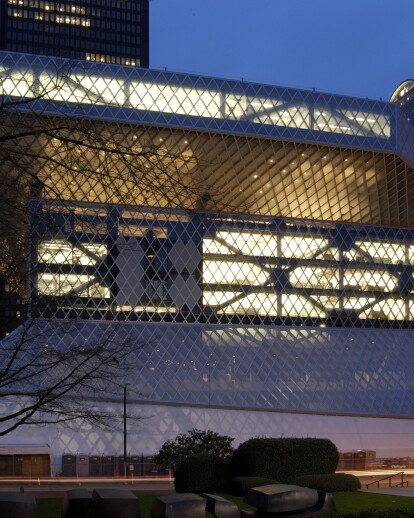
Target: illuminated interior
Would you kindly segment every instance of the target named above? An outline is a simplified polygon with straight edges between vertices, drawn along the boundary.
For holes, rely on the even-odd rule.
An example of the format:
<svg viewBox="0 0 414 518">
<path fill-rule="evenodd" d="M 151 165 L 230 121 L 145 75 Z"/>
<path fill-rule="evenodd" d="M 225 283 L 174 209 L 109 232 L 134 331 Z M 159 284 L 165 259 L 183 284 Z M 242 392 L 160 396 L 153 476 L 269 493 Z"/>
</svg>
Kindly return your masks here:
<svg viewBox="0 0 414 518">
<path fill-rule="evenodd" d="M 98 75 L 96 70 L 89 73 L 83 68 L 63 74 L 56 71 L 56 67 L 50 64 L 48 70 L 44 68 L 40 74 L 28 66 L 2 67 L 2 73 L 5 77 L 0 88 L 0 93 L 6 96 L 32 98 L 39 96 L 45 100 L 82 104 L 105 105 L 132 108 L 145 111 L 207 118 L 246 121 L 257 124 L 341 134 L 386 139 L 391 138 L 390 117 L 382 113 L 345 108 L 331 107 L 328 100 L 321 98 L 319 109 L 315 105 L 313 96 L 307 103 L 301 92 L 289 91 L 289 101 L 285 92 L 278 97 L 275 92 L 268 97 L 260 97 L 243 93 L 236 94 L 216 88 L 186 86 L 166 83 L 164 79 L 154 81 L 117 78 L 112 75 Z M 90 20 L 73 16 L 53 15 L 55 23 L 78 24 L 87 26 Z M 89 54 L 89 61 L 107 61 L 107 57 L 103 55 L 97 59 L 95 55 Z M 15 16 L 20 16 L 24 11 L 17 8 Z"/>
<path fill-rule="evenodd" d="M 80 265 L 91 266 L 97 264 L 97 262 L 107 255 L 107 246 L 103 244 L 83 243 L 76 243 L 76 245 L 62 239 L 63 240 L 44 241 L 40 243 L 37 249 L 39 263 Z"/>
<path fill-rule="evenodd" d="M 216 284 L 241 284 L 260 285 L 264 283 L 268 280 L 268 274 L 259 267 L 245 262 L 244 263 L 225 261 L 213 261 L 205 260 L 203 263 L 203 282 L 207 284 L 213 283 Z"/>
<path fill-rule="evenodd" d="M 86 242 L 77 242 L 75 245 L 63 239 L 58 239 L 54 240 L 46 241 L 41 242 L 37 248 L 38 264 L 48 264 L 50 269 L 55 265 L 68 265 L 88 267 L 99 266 L 100 262 L 107 256 L 107 246 L 104 244 L 97 244 Z M 38 293 L 44 296 L 71 296 L 95 298 L 110 298 L 110 289 L 96 281 L 95 275 L 90 275 L 83 273 L 56 273 L 52 272 L 44 273 L 38 273 L 37 280 L 37 289 Z"/>
<path fill-rule="evenodd" d="M 37 288 L 39 294 L 45 296 L 72 296 L 98 298 L 110 298 L 110 289 L 95 282 L 94 276 L 70 274 L 41 273 L 38 275 Z"/>
<path fill-rule="evenodd" d="M 219 261 L 203 260 L 203 283 L 217 285 L 217 291 L 204 292 L 204 304 L 215 306 L 222 312 L 256 312 L 260 314 L 310 318 L 327 316 L 325 309 L 340 309 L 359 312 L 361 318 L 381 318 L 393 320 L 411 319 L 400 299 L 377 300 L 386 293 L 398 292 L 398 276 L 388 272 L 384 264 L 400 265 L 407 256 L 408 246 L 384 241 L 354 241 L 355 248 L 344 252 L 332 247 L 330 241 L 321 237 L 295 236 L 290 235 L 279 237 L 263 234 L 225 232 L 219 231 L 215 240 L 208 239 L 203 241 L 204 254 L 227 255 L 228 259 Z M 279 305 L 276 294 L 269 294 L 269 285 L 276 285 L 272 280 L 272 271 L 281 271 L 278 277 L 284 280 L 278 290 L 303 289 L 304 295 L 282 293 Z M 246 286 L 262 286 L 263 293 L 258 290 L 245 296 L 243 292 L 218 292 L 224 284 Z M 301 259 L 304 264 L 295 268 L 285 261 L 286 258 Z M 329 250 L 329 264 L 320 260 L 321 251 Z M 261 267 L 253 263 L 258 257 L 267 258 L 267 262 L 260 261 Z M 360 292 L 360 296 L 349 297 L 345 295 L 348 291 Z M 337 258 L 343 255 L 346 260 L 345 266 L 337 262 Z M 364 292 L 376 293 L 377 297 L 367 297 Z M 315 290 L 324 290 L 325 295 L 315 295 Z M 240 258 L 240 253 L 244 256 L 244 264 Z M 363 254 L 363 261 L 358 254 Z M 364 265 L 357 266 L 357 261 Z"/>
<path fill-rule="evenodd" d="M 30 18 L 37 21 L 45 21 L 59 24 L 63 24 L 76 25 L 86 27 L 90 27 L 91 23 L 90 19 L 77 16 L 64 15 L 49 13 L 49 9 L 45 7 L 44 10 L 33 11 L 29 11 L 21 9 L 8 9 L 8 16 L 16 18 Z"/>
<path fill-rule="evenodd" d="M 130 203 L 144 206 L 167 207 L 194 210 L 200 209 L 200 193 L 209 192 L 210 198 L 203 208 L 210 211 L 224 210 L 268 216 L 333 221 L 348 221 L 379 225 L 412 226 L 414 214 L 410 207 L 409 198 L 402 189 L 398 197 L 387 186 L 396 180 L 400 185 L 407 185 L 407 191 L 413 188 L 414 178 L 413 168 L 398 157 L 384 153 L 338 148 L 268 139 L 151 127 L 128 126 L 102 127 L 102 136 L 109 130 L 126 151 L 124 159 L 106 154 L 106 167 L 102 172 L 102 155 L 86 145 L 74 150 L 67 145 L 66 138 L 40 139 L 34 146 L 33 139 L 18 146 L 17 153 L 20 160 L 22 146 L 26 148 L 28 157 L 41 145 L 47 158 L 38 174 L 44 185 L 42 197 L 48 198 L 57 196 L 69 200 L 108 203 Z M 295 254 L 294 238 L 286 237 L 284 254 Z M 104 181 L 108 174 L 117 178 L 111 182 Z M 179 182 L 184 179 L 188 188 L 182 189 Z M 76 169 L 67 168 L 68 163 L 76 163 Z M 264 235 L 259 244 L 271 237 Z M 270 240 L 268 245 L 270 249 L 275 245 Z M 322 254 L 329 255 L 327 249 Z"/>
<path fill-rule="evenodd" d="M 2 9 L 3 49 L 35 55 L 60 56 L 76 60 L 83 59 L 94 62 L 125 65 L 135 67 L 148 66 L 147 47 L 148 10 L 140 2 L 118 1 L 78 2 L 35 0 L 3 0 Z"/>
<path fill-rule="evenodd" d="M 39 241 L 33 271 L 36 271 L 36 296 L 65 298 L 65 308 L 72 297 L 76 308 L 88 307 L 87 300 L 79 306 L 78 298 L 103 299 L 99 311 L 112 311 L 126 319 L 153 318 L 174 320 L 181 318 L 204 321 L 225 322 L 234 317 L 264 324 L 287 319 L 296 324 L 354 326 L 358 321 L 407 323 L 414 320 L 414 276 L 412 236 L 398 242 L 391 229 L 389 239 L 376 236 L 371 227 L 366 231 L 362 225 L 357 233 L 354 226 L 349 228 L 330 225 L 284 220 L 268 223 L 263 219 L 250 217 L 246 222 L 242 217 L 209 219 L 208 230 L 195 241 L 185 241 L 192 232 L 193 219 L 191 215 L 122 209 L 117 225 L 119 239 L 110 242 L 100 228 L 91 229 L 86 223 L 99 212 L 101 216 L 100 226 L 106 229 L 105 220 L 112 213 L 99 206 L 91 208 L 74 207 L 75 216 L 65 207 L 73 226 L 80 234 L 75 246 L 64 237 L 65 231 L 58 232 L 58 237 Z M 59 215 L 58 207 L 49 203 L 42 208 Z"/>
</svg>

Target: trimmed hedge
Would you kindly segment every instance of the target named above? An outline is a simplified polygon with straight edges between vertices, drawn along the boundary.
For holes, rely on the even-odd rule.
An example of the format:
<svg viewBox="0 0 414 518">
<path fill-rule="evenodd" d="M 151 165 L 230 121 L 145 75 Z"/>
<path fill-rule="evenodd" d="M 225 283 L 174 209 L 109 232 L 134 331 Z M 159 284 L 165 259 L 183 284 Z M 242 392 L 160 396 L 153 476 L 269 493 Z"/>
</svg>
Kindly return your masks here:
<svg viewBox="0 0 414 518">
<path fill-rule="evenodd" d="M 328 439 L 298 438 L 264 439 L 251 439 L 241 444 L 234 452 L 231 464 L 231 473 L 232 477 L 243 476 L 258 476 L 278 480 L 282 483 L 290 482 L 293 478 L 301 475 L 334 473 L 338 463 L 338 452 L 336 446 Z"/>
<path fill-rule="evenodd" d="M 230 480 L 230 491 L 232 495 L 239 496 L 245 496 L 247 492 L 250 488 L 280 483 L 274 480 L 262 477 L 236 477 Z"/>
<path fill-rule="evenodd" d="M 339 473 L 337 474 L 303 475 L 292 479 L 291 483 L 295 485 L 316 489 L 331 493 L 338 491 L 355 491 L 361 488 L 361 484 L 359 480 L 355 475 Z"/>
<path fill-rule="evenodd" d="M 179 465 L 175 473 L 175 489 L 177 493 L 222 493 L 228 491 L 230 475 L 229 472 L 229 461 L 213 455 L 201 454 L 196 454 L 189 457 Z"/>
</svg>

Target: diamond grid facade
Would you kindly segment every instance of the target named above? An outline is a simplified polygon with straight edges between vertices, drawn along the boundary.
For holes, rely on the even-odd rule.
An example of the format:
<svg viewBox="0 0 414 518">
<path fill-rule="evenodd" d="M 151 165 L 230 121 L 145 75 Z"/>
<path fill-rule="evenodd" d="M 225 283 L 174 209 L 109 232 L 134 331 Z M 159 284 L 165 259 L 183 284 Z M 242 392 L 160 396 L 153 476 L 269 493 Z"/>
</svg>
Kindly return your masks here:
<svg viewBox="0 0 414 518">
<path fill-rule="evenodd" d="M 6 102 L 19 100 L 19 110 L 9 114 L 10 121 L 3 121 L 1 132 L 8 133 L 18 126 L 27 129 L 28 137 L 19 139 L 18 146 L 7 150 L 9 158 L 13 154 L 10 167 L 30 156 L 25 166 L 29 170 L 34 169 L 43 186 L 41 197 L 82 201 L 245 213 L 272 216 L 412 227 L 414 223 L 413 205 L 410 201 L 414 192 L 413 156 L 414 138 L 412 129 L 397 105 L 387 103 L 205 78 L 87 63 L 81 65 L 63 60 L 53 61 L 49 58 L 2 52 L 0 56 L 1 91 Z M 42 127 L 35 138 L 30 132 L 40 124 L 31 113 L 24 113 L 25 101 L 32 111 L 38 110 L 54 129 L 54 115 L 65 116 L 73 125 L 66 131 L 53 129 L 54 139 Z M 76 138 L 80 115 L 84 125 L 88 119 L 95 133 L 99 127 L 101 143 L 107 151 L 93 149 L 95 142 L 79 137 L 76 145 L 68 146 L 68 140 Z M 326 124 L 311 122 L 318 117 L 326 118 Z M 341 127 L 346 118 L 349 124 L 346 130 Z"/>
<path fill-rule="evenodd" d="M 196 409 L 217 409 L 217 424 L 227 412 L 245 411 L 246 419 L 233 417 L 236 429 L 217 430 L 246 439 L 259 432 L 255 422 L 264 411 L 352 416 L 410 418 L 413 412 L 414 240 L 414 132 L 396 104 L 194 76 L 89 63 L 78 64 L 19 54 L 0 53 L 2 94 L 7 102 L 19 100 L 19 108 L 11 110 L 1 132 L 6 132 L 17 123 L 28 128 L 37 121 L 23 103 L 40 112 L 43 125 L 64 117 L 69 129 L 18 138 L 19 145 L 8 149 L 9 164 L 23 163 L 40 180 L 41 187 L 29 204 L 30 270 L 29 293 L 34 345 L 48 344 L 58 348 L 98 337 L 116 325 L 121 338 L 143 344 L 132 373 L 120 366 L 113 376 L 130 391 L 131 403 L 159 406 L 163 430 L 179 413 L 165 408 L 180 407 L 189 428 L 208 426 Z M 86 137 L 77 138 L 80 125 L 89 123 L 99 147 Z M 5 340 L 11 344 L 23 330 L 17 330 Z M 101 403 L 109 396 L 115 405 L 120 398 L 102 393 Z M 277 431 L 260 429 L 262 434 L 277 435 Z"/>
<path fill-rule="evenodd" d="M 32 265 L 32 315 L 41 318 L 80 318 L 104 320 L 262 325 L 314 325 L 340 327 L 378 327 L 411 328 L 414 324 L 414 231 L 401 229 L 270 218 L 211 213 L 191 213 L 114 205 L 71 205 L 50 201 L 33 201 L 31 207 Z"/>
<path fill-rule="evenodd" d="M 42 184 L 41 196 L 84 202 L 123 203 L 127 202 L 144 206 L 217 210 L 269 216 L 411 227 L 414 223 L 414 208 L 410 200 L 414 192 L 414 178 L 413 167 L 396 154 L 300 143 L 233 135 L 176 130 L 172 128 L 112 124 L 102 126 L 102 135 L 111 131 L 111 139 L 116 137 L 125 154 L 121 161 L 117 155 L 94 150 L 86 143 L 68 147 L 66 132 L 61 132 L 52 139 L 44 136 L 25 138 L 6 152 L 12 159 L 11 168 L 17 163 L 30 170 L 34 168 Z M 31 131 L 32 117 L 24 117 L 24 127 Z M 9 125 L 16 125 L 14 113 Z M 5 124 L 0 131 L 7 131 L 9 127 Z"/>
<path fill-rule="evenodd" d="M 122 367 L 113 374 L 121 386 L 128 384 L 128 392 L 132 402 L 195 405 L 210 407 L 261 410 L 280 410 L 343 414 L 403 416 L 412 416 L 414 393 L 412 354 L 412 340 L 408 330 L 305 328 L 293 326 L 261 326 L 175 325 L 135 323 L 124 323 L 118 326 L 118 339 L 134 341 L 145 345 L 137 354 L 135 372 L 126 374 Z M 33 350 L 47 342 L 50 348 L 70 348 L 71 344 L 98 339 L 116 324 L 106 322 L 58 321 L 54 324 L 41 319 L 26 331 L 32 336 Z M 6 337 L 6 344 L 14 338 Z M 96 390 L 104 390 L 99 384 Z"/>
<path fill-rule="evenodd" d="M 177 126 L 187 128 L 285 138 L 287 139 L 392 151 L 397 146 L 396 119 L 403 117 L 396 105 L 380 101 L 373 101 L 292 89 L 151 70 L 144 70 L 83 62 L 70 64 L 67 60 L 54 60 L 39 56 L 1 52 L 0 59 L 2 66 L 2 95 L 32 99 L 49 113 L 80 114 L 77 105 L 82 105 L 82 115 L 104 119 Z M 58 104 L 49 103 L 55 100 Z"/>
</svg>

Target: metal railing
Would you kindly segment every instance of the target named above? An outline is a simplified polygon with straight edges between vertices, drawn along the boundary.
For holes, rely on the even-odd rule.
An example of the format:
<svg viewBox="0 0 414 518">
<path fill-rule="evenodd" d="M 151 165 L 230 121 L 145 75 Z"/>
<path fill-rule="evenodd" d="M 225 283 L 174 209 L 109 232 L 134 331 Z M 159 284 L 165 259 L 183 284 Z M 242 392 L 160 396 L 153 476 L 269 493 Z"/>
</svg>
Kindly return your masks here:
<svg viewBox="0 0 414 518">
<path fill-rule="evenodd" d="M 366 485 L 367 490 L 370 485 L 377 484 L 377 488 L 380 488 L 379 483 L 385 480 L 388 480 L 390 489 L 392 487 L 404 487 L 406 484 L 407 488 L 409 485 L 409 481 L 404 481 L 404 471 L 393 474 L 367 484 Z M 401 482 L 398 483 L 393 485 L 391 483 L 391 479 L 400 475 L 401 475 Z"/>
</svg>

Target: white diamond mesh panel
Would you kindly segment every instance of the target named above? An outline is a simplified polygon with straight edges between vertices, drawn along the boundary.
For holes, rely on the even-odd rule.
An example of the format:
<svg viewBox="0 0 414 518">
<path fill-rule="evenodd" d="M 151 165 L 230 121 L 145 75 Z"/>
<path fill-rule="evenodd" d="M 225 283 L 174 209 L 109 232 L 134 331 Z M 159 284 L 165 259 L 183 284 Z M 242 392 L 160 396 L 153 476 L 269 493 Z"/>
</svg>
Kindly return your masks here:
<svg viewBox="0 0 414 518">
<path fill-rule="evenodd" d="M 383 329 L 333 329 L 287 327 L 209 326 L 182 324 L 134 324 L 122 323 L 117 326 L 116 339 L 122 348 L 122 341 L 134 342 L 142 346 L 128 366 L 121 365 L 113 374 L 120 386 L 129 383 L 128 392 L 133 400 L 140 401 L 255 408 L 376 415 L 412 415 L 414 408 L 414 366 L 412 358 L 413 337 L 411 331 Z M 50 348 L 70 348 L 76 343 L 100 340 L 113 328 L 111 323 L 56 321 L 36 321 L 25 329 L 25 338 L 31 345 L 31 351 L 48 343 Z M 18 329 L 3 341 L 5 348 L 19 341 L 22 329 Z M 100 389 L 100 397 L 113 396 L 117 398 L 119 394 L 107 394 L 103 385 Z"/>
</svg>

